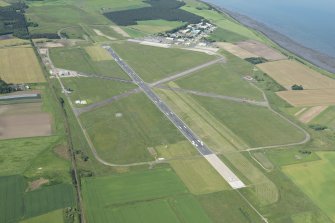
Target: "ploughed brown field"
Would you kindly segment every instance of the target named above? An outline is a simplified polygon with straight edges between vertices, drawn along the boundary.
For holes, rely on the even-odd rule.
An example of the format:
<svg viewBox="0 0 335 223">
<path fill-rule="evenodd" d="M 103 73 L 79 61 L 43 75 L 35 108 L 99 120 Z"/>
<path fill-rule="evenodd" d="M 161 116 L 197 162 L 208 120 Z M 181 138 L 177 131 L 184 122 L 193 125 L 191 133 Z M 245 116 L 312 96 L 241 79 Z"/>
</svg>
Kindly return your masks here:
<svg viewBox="0 0 335 223">
<path fill-rule="evenodd" d="M 42 111 L 42 103 L 26 103 L 22 104 L 0 105 L 0 139 L 6 139 L 26 137 L 45 136 L 51 135 L 52 131 L 51 126 L 51 116 L 47 113 Z"/>
<path fill-rule="evenodd" d="M 271 61 L 282 60 L 287 59 L 287 57 L 276 50 L 264 44 L 254 40 L 246 40 L 248 41 L 244 41 L 237 43 L 237 46 L 249 52 L 258 56 L 258 57 L 262 57 L 266 59 Z"/>
</svg>

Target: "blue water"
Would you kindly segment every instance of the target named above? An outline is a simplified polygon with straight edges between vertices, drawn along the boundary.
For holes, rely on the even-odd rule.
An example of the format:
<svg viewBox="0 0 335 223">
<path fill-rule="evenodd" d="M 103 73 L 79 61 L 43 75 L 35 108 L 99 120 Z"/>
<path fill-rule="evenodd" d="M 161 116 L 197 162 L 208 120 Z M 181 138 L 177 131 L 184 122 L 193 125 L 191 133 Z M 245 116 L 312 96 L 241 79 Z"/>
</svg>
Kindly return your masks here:
<svg viewBox="0 0 335 223">
<path fill-rule="evenodd" d="M 299 43 L 305 46 L 326 54 L 335 57 L 335 0 L 204 0 L 206 1 L 225 8 L 231 11 L 245 15 L 257 21 L 262 23 L 275 30 L 289 37 Z"/>
</svg>

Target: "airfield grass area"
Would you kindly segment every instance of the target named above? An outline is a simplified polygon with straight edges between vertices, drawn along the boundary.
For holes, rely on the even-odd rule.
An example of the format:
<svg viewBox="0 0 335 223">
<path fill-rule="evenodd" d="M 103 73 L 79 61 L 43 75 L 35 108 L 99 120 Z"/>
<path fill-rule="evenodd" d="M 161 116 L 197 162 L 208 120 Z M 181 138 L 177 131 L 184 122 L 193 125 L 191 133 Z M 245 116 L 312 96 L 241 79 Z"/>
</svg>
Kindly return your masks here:
<svg viewBox="0 0 335 223">
<path fill-rule="evenodd" d="M 218 173 L 208 162 L 208 161 L 203 158 L 185 158 L 181 160 L 173 160 L 169 162 L 177 174 L 188 188 L 193 194 L 203 194 L 215 192 L 231 188 L 229 186 L 226 182 Z"/>
<path fill-rule="evenodd" d="M 36 216 L 47 213 L 54 210 L 61 209 L 67 207 L 72 207 L 74 204 L 74 192 L 72 186 L 69 184 L 59 184 L 42 188 L 31 192 L 25 192 L 26 186 L 25 180 L 22 176 L 16 175 L 10 176 L 0 177 L 0 190 L 1 198 L 0 202 L 1 212 L 0 218 L 1 222 L 16 222 L 21 219 L 28 218 Z"/>
<path fill-rule="evenodd" d="M 0 58 L 2 58 L 0 62 L 1 71 L 0 76 L 1 79 L 8 83 L 33 83 L 46 82 L 41 68 L 34 52 L 31 47 L 13 47 L 11 48 L 0 48 Z M 20 61 L 20 63 L 17 62 Z"/>
<path fill-rule="evenodd" d="M 261 222 L 260 217 L 250 207 L 238 194 L 235 190 L 228 190 L 227 191 L 223 191 L 199 196 L 198 199 L 204 209 L 212 219 L 213 223 L 232 222 L 236 223 L 255 222 Z"/>
<path fill-rule="evenodd" d="M 304 133 L 288 122 L 266 108 L 238 103 L 223 100 L 204 98 L 206 97 L 195 97 L 198 102 L 204 107 L 214 116 L 252 147 L 286 144 L 291 143 L 298 142 L 304 139 Z"/>
<path fill-rule="evenodd" d="M 31 218 L 30 218 L 26 220 L 20 221 L 20 223 L 47 223 L 45 222 L 52 223 L 64 223 L 63 218 L 63 210 L 61 209 L 59 210 L 53 211 L 46 214 Z"/>
<path fill-rule="evenodd" d="M 164 116 L 143 93 L 130 96 L 103 107 L 81 115 L 82 122 L 99 154 L 104 160 L 117 163 L 128 163 L 153 160 L 153 158 L 148 151 L 148 147 L 155 147 L 161 145 L 166 145 L 177 142 L 184 139 L 177 129 Z"/>
<path fill-rule="evenodd" d="M 291 90 L 292 85 L 296 84 L 298 85 L 302 85 L 304 89 L 328 89 L 335 88 L 335 80 L 323 75 L 312 69 L 298 62 L 291 60 L 281 60 L 279 61 L 269 62 L 257 65 L 257 67 L 267 74 L 277 82 L 284 87 L 289 90 Z"/>
<path fill-rule="evenodd" d="M 118 53 L 120 57 L 126 61 L 146 82 L 151 82 L 159 80 L 163 78 L 186 70 L 205 63 L 215 59 L 215 57 L 208 55 L 204 53 L 194 52 L 178 49 L 168 49 L 143 45 L 135 43 L 116 43 L 112 45 L 114 50 Z"/>
<path fill-rule="evenodd" d="M 146 33 L 151 34 L 163 32 L 171 30 L 179 27 L 184 25 L 185 23 L 178 21 L 157 20 L 156 20 L 147 20 L 143 21 L 139 21 L 138 20 L 137 25 L 130 26 L 131 28 L 139 30 Z"/>
<path fill-rule="evenodd" d="M 135 85 L 129 83 L 125 83 L 108 80 L 101 79 L 97 78 L 79 77 L 74 77 L 72 78 L 62 78 L 62 82 L 66 88 L 70 88 L 72 91 L 70 95 L 69 95 L 71 99 L 75 106 L 79 106 L 75 104 L 75 100 L 86 100 L 88 104 L 95 103 L 103 100 L 123 93 L 127 91 L 135 88 Z"/>
<path fill-rule="evenodd" d="M 227 62 L 213 65 L 204 69 L 198 71 L 189 75 L 174 82 L 182 88 L 196 90 L 209 93 L 213 93 L 230 96 L 242 98 L 246 98 L 254 100 L 264 100 L 261 92 L 245 80 L 244 81 L 243 77 L 249 75 L 252 70 L 252 65 L 232 55 L 226 54 Z"/>
<path fill-rule="evenodd" d="M 83 188 L 83 195 L 89 222 L 122 222 L 129 223 L 134 221 L 143 223 L 158 222 L 162 222 L 166 223 L 173 222 L 179 223 L 184 222 L 195 222 L 204 223 L 211 222 L 208 217 L 194 197 L 188 194 L 188 191 L 172 169 L 168 168 L 156 169 L 102 177 L 88 178 L 84 178 L 82 182 Z"/>
<path fill-rule="evenodd" d="M 89 47 L 85 47 L 86 52 L 87 52 L 92 60 L 95 61 L 113 60 L 112 56 L 108 54 L 108 52 L 100 46 L 87 46 Z"/>
<path fill-rule="evenodd" d="M 210 34 L 209 39 L 218 42 L 232 42 L 232 43 L 245 40 L 248 39 L 244 36 L 240 35 L 239 34 L 225 29 L 220 28 L 216 28 L 214 32 Z"/>
<path fill-rule="evenodd" d="M 253 188 L 253 192 L 261 204 L 270 204 L 276 202 L 278 199 L 278 192 L 276 186 L 256 167 L 241 153 L 238 151 L 247 148 L 247 144 L 236 135 L 221 121 L 214 116 L 194 99 L 188 95 L 166 90 L 157 90 L 163 99 L 186 123 L 214 152 L 218 152 L 222 154 L 226 160 L 223 162 L 229 161 L 235 170 L 239 172 L 241 177 L 244 179 L 246 184 Z"/>
<path fill-rule="evenodd" d="M 174 144 L 164 145 L 155 147 L 155 149 L 160 157 L 170 159 L 176 158 L 180 158 L 191 157 L 200 156 L 200 155 L 196 149 L 190 144 L 190 142 L 185 139 L 185 140 L 178 142 Z"/>
<path fill-rule="evenodd" d="M 114 60 L 100 61 L 96 61 L 92 60 L 85 50 L 86 49 L 80 48 L 54 48 L 50 50 L 50 55 L 51 59 L 56 67 L 70 70 L 79 71 L 84 73 L 100 75 L 116 77 L 127 79 L 129 79 L 128 77 L 121 69 Z"/>
<path fill-rule="evenodd" d="M 335 221 L 334 202 L 335 197 L 333 191 L 335 181 L 333 175 L 334 177 L 335 152 L 317 152 L 317 154 L 322 160 L 299 164 L 291 165 L 283 167 L 284 173 L 288 175 L 298 187 L 302 189 L 328 216 L 332 221 Z"/>
</svg>

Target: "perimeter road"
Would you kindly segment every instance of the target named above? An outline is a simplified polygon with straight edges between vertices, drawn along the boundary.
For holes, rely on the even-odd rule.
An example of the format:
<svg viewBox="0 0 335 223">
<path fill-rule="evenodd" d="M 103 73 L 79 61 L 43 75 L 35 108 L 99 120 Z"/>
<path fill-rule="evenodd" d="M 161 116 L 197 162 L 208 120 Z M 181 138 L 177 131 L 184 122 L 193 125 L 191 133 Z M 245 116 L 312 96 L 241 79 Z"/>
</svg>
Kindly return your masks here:
<svg viewBox="0 0 335 223">
<path fill-rule="evenodd" d="M 202 156 L 204 156 L 213 167 L 228 183 L 233 189 L 236 189 L 245 187 L 245 184 L 227 167 L 200 139 L 164 102 L 160 98 L 160 97 L 153 92 L 149 85 L 142 80 L 131 67 L 126 64 L 116 53 L 110 46 L 105 45 L 101 46 L 108 51 L 113 57 L 118 64 L 129 76 L 133 81 L 136 84 L 140 87 L 147 96 L 156 106 L 159 110 L 165 114 L 165 115 L 179 130 L 192 144 L 198 151 Z"/>
</svg>

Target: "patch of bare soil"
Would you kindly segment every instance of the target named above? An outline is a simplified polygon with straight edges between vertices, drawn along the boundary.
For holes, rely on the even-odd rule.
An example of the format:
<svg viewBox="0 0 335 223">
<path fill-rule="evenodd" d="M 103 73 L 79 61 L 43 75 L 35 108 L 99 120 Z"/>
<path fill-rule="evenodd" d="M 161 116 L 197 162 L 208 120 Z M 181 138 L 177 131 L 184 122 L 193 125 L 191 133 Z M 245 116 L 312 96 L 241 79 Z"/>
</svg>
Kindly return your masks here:
<svg viewBox="0 0 335 223">
<path fill-rule="evenodd" d="M 31 191 L 35 190 L 39 188 L 43 185 L 49 183 L 49 180 L 44 178 L 41 178 L 39 179 L 28 183 L 28 187 L 26 191 Z"/>
</svg>

